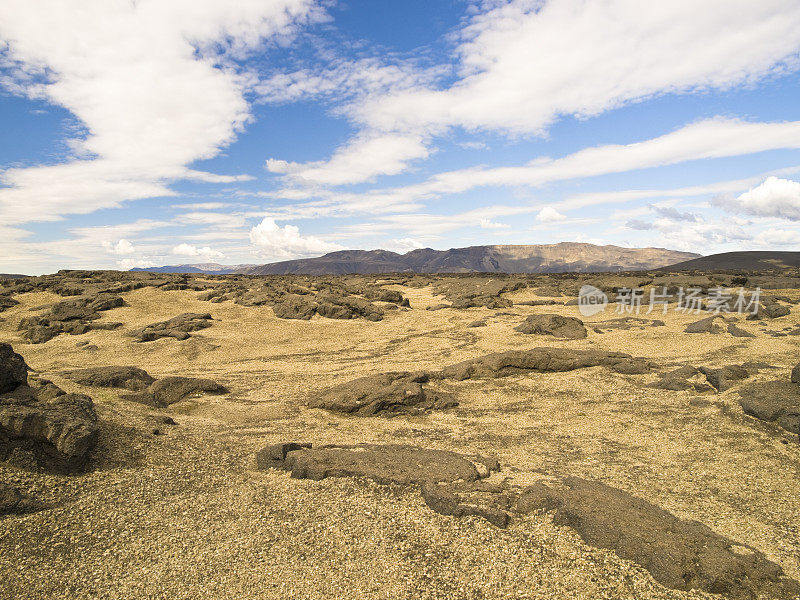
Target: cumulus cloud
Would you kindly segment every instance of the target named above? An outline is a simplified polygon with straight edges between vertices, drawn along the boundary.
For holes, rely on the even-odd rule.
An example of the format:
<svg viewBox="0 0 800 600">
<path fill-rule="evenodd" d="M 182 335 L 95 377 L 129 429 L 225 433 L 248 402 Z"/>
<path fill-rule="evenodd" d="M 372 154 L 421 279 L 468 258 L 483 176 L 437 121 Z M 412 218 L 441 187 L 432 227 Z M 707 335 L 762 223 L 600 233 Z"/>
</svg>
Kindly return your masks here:
<svg viewBox="0 0 800 600">
<path fill-rule="evenodd" d="M 281 227 L 271 218 L 264 218 L 260 223 L 250 230 L 250 240 L 260 256 L 271 258 L 293 258 L 316 255 L 343 249 L 339 245 L 325 241 L 315 236 L 302 236 L 296 226 L 289 224 Z"/>
<path fill-rule="evenodd" d="M 124 255 L 127 254 L 132 254 L 135 250 L 134 244 L 125 239 L 120 239 L 116 244 L 106 240 L 102 242 L 103 247 L 108 251 L 114 254 Z"/>
<path fill-rule="evenodd" d="M 771 247 L 776 245 L 781 246 L 791 246 L 800 248 L 800 231 L 796 230 L 776 229 L 770 229 L 759 233 L 754 237 L 754 241 L 757 245 L 765 247 Z"/>
<path fill-rule="evenodd" d="M 314 0 L 245 0 L 229 3 L 206 0 L 141 0 L 133 3 L 120 0 L 43 0 L 35 2 L 9 0 L 0 4 L 0 52 L 5 74 L 2 80 L 10 90 L 66 108 L 81 122 L 85 134 L 68 141 L 74 155 L 68 162 L 50 166 L 8 169 L 0 175 L 0 211 L 10 223 L 55 219 L 67 213 L 88 213 L 100 208 L 115 207 L 127 199 L 174 195 L 167 185 L 172 181 L 184 178 L 223 183 L 241 178 L 201 173 L 186 167 L 194 161 L 211 158 L 232 141 L 252 115 L 244 96 L 245 82 L 225 56 L 239 56 L 268 37 L 287 35 L 296 23 L 321 17 Z"/>
<path fill-rule="evenodd" d="M 536 219 L 541 222 L 546 223 L 561 221 L 566 219 L 566 216 L 557 211 L 555 208 L 548 206 L 541 209 L 537 214 Z"/>
<path fill-rule="evenodd" d="M 201 257 L 209 260 L 223 258 L 224 254 L 207 246 L 198 248 L 198 247 L 185 243 L 181 243 L 172 249 L 172 253 L 176 255 L 195 257 Z"/>
<path fill-rule="evenodd" d="M 119 260 L 116 264 L 122 270 L 129 270 L 133 268 L 148 268 L 157 266 L 156 263 L 149 259 L 143 259 L 128 258 Z"/>
<path fill-rule="evenodd" d="M 410 251 L 420 249 L 426 246 L 418 240 L 413 238 L 407 237 L 408 238 L 396 239 L 392 239 L 390 243 L 388 244 L 386 249 L 402 254 L 406 253 Z"/>
<path fill-rule="evenodd" d="M 502 223 L 496 222 L 488 218 L 481 218 L 479 222 L 479 226 L 483 229 L 505 229 L 510 227 L 510 225 Z"/>
<path fill-rule="evenodd" d="M 800 220 L 800 183 L 796 181 L 770 176 L 762 183 L 737 197 L 727 196 L 719 196 L 713 200 L 714 204 L 732 212 L 765 217 L 774 217 L 792 220 Z"/>
</svg>

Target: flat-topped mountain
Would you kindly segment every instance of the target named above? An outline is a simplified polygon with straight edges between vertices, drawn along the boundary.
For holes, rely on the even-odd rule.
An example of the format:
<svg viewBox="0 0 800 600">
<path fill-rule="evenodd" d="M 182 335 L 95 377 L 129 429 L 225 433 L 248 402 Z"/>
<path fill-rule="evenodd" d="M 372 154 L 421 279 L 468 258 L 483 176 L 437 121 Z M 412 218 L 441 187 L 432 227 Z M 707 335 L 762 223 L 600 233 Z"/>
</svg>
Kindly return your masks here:
<svg viewBox="0 0 800 600">
<path fill-rule="evenodd" d="M 610 245 L 602 246 L 585 243 L 562 242 L 557 244 L 476 246 L 446 250 L 420 249 L 401 254 L 385 250 L 348 250 L 332 252 L 320 257 L 290 260 L 260 265 L 186 265 L 141 269 L 149 271 L 181 273 L 203 272 L 220 274 L 237 273 L 256 275 L 281 274 L 329 275 L 402 272 L 429 273 L 505 272 L 512 273 L 589 272 L 648 270 L 696 258 L 699 254 L 656 248 L 626 248 Z"/>
<path fill-rule="evenodd" d="M 782 252 L 770 251 L 740 251 L 715 254 L 696 258 L 664 267 L 665 270 L 675 271 L 684 270 L 702 270 L 706 271 L 723 270 L 740 270 L 757 271 L 800 267 L 800 252 L 786 251 Z"/>
</svg>

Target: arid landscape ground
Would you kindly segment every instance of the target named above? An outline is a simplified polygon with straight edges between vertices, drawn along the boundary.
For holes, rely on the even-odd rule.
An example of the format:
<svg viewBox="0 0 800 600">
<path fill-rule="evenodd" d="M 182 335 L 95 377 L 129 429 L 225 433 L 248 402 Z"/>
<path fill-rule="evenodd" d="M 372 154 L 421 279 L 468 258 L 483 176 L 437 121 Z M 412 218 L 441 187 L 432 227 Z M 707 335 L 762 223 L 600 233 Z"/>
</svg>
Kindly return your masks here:
<svg viewBox="0 0 800 600">
<path fill-rule="evenodd" d="M 639 273 L 604 275 L 418 275 L 266 277 L 79 272 L 0 281 L 0 341 L 11 344 L 0 356 L 0 478 L 5 514 L 0 517 L 0 598 L 300 598 L 608 599 L 795 598 L 800 592 L 800 308 L 800 272 L 777 273 Z M 615 297 L 621 288 L 681 288 L 763 288 L 758 316 L 685 314 L 672 305 L 617 315 Z M 606 311 L 582 317 L 575 302 L 583 284 L 593 285 L 611 296 Z M 27 384 L 20 376 L 20 357 L 29 368 Z"/>
</svg>

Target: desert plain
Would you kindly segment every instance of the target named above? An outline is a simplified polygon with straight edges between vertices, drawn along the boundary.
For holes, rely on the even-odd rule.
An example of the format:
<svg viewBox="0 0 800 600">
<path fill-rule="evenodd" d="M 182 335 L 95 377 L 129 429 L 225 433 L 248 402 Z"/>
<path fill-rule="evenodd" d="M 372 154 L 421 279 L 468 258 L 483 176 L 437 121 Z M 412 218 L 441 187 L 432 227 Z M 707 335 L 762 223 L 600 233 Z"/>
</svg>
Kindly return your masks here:
<svg viewBox="0 0 800 600">
<path fill-rule="evenodd" d="M 800 358 L 800 273 L 649 273 L 521 275 L 414 275 L 258 277 L 67 271 L 51 276 L 1 280 L 0 338 L 28 365 L 27 382 L 5 376 L 0 405 L 0 478 L 7 500 L 0 522 L 0 598 L 187 598 L 630 599 L 795 598 L 800 591 L 800 381 L 791 382 Z M 675 303 L 647 312 L 647 293 L 661 286 L 763 290 L 757 314 L 680 312 Z M 609 305 L 598 314 L 583 316 L 576 305 L 579 288 L 588 283 L 609 295 Z M 646 296 L 640 313 L 619 309 L 617 293 L 639 286 Z M 81 424 L 50 406 L 62 398 L 84 402 Z M 105 367 L 136 367 L 129 379 L 97 376 Z M 69 426 L 83 435 L 81 443 L 64 445 Z"/>
</svg>

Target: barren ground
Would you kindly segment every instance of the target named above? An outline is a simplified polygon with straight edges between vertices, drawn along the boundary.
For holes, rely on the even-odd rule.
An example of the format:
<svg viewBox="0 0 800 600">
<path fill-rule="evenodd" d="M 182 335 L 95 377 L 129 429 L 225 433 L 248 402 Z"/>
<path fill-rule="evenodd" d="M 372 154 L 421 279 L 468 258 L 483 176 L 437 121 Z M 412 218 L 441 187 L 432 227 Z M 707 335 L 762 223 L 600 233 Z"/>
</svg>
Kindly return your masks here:
<svg viewBox="0 0 800 600">
<path fill-rule="evenodd" d="M 199 301 L 195 291 L 145 288 L 125 293 L 126 306 L 103 312 L 103 320 L 124 322 L 123 329 L 59 336 L 43 344 L 22 343 L 16 323 L 33 308 L 64 299 L 47 291 L 15 295 L 21 303 L 2 313 L 0 340 L 11 342 L 33 370 L 68 391 L 90 394 L 100 418 L 101 436 L 88 472 L 76 475 L 35 474 L 0 463 L 0 478 L 47 502 L 49 509 L 30 514 L 0 517 L 0 598 L 345 598 L 552 598 L 679 599 L 716 597 L 709 594 L 669 590 L 654 581 L 648 572 L 609 551 L 588 547 L 572 529 L 555 526 L 546 513 L 515 519 L 506 530 L 475 517 L 458 519 L 431 512 L 416 490 L 346 478 L 311 481 L 291 479 L 284 471 L 257 472 L 253 453 L 268 444 L 289 441 L 324 443 L 397 443 L 498 456 L 504 476 L 520 486 L 543 477 L 569 475 L 601 480 L 760 550 L 794 579 L 800 579 L 800 443 L 788 432 L 743 414 L 733 390 L 712 395 L 647 388 L 657 375 L 619 375 L 601 367 L 447 383 L 460 402 L 457 408 L 420 416 L 355 418 L 304 407 L 317 390 L 368 374 L 397 370 L 430 370 L 492 352 L 546 346 L 613 350 L 651 359 L 664 371 L 677 362 L 713 367 L 758 360 L 774 366 L 754 379 L 785 378 L 800 358 L 800 336 L 767 336 L 756 322 L 739 319 L 738 325 L 757 337 L 682 333 L 686 324 L 701 317 L 676 313 L 640 315 L 665 320 L 666 326 L 595 333 L 590 325 L 620 316 L 609 310 L 584 320 L 590 333 L 584 340 L 562 340 L 514 331 L 527 315 L 544 312 L 580 317 L 574 305 L 424 310 L 445 300 L 428 288 L 394 287 L 410 299 L 411 310 L 388 310 L 383 321 L 275 318 L 271 308 Z M 133 364 L 153 374 L 210 377 L 230 388 L 230 395 L 197 397 L 160 410 L 120 399 L 117 390 L 82 387 L 61 376 L 69 368 Z M 211 312 L 215 324 L 185 339 L 135 343 L 123 332 L 184 312 Z M 800 309 L 768 323 L 777 330 L 800 323 Z M 530 288 L 504 294 L 516 302 L 540 298 Z M 157 415 L 173 416 L 178 426 L 156 425 Z M 84 339 L 99 347 L 93 353 L 75 346 Z M 467 324 L 486 317 L 487 327 L 467 328 Z"/>
</svg>

